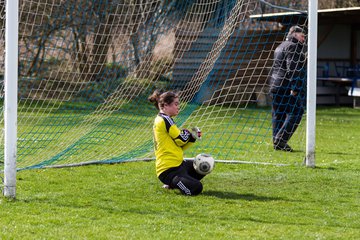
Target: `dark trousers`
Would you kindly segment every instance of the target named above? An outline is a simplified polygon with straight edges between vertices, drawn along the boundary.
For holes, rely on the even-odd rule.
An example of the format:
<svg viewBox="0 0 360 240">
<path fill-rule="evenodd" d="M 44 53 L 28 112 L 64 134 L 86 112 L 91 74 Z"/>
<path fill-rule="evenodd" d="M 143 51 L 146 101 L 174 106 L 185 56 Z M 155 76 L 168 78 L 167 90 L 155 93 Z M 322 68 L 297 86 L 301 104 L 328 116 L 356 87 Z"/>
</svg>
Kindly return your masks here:
<svg viewBox="0 0 360 240">
<path fill-rule="evenodd" d="M 196 172 L 193 166 L 193 161 L 183 161 L 181 165 L 178 167 L 171 168 L 161 173 L 159 177 L 160 181 L 174 189 L 179 189 L 183 194 L 188 195 L 197 195 L 201 193 L 203 188 L 202 183 L 199 181 L 205 176 Z"/>
<path fill-rule="evenodd" d="M 304 98 L 299 93 L 296 97 L 289 94 L 285 94 L 273 93 L 272 96 L 272 119 L 273 137 L 273 141 L 275 144 L 279 142 L 286 143 L 288 142 L 293 134 L 296 130 L 302 118 L 304 111 Z"/>
</svg>

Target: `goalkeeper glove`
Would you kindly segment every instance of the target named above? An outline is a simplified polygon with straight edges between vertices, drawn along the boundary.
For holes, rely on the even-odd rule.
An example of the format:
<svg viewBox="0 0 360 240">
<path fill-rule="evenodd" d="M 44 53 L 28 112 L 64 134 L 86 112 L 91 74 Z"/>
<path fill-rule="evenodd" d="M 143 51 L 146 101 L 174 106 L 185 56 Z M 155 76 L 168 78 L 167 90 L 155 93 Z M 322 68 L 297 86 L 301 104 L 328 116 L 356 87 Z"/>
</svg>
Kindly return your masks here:
<svg viewBox="0 0 360 240">
<path fill-rule="evenodd" d="M 200 129 L 201 128 L 195 127 L 193 127 L 191 132 L 192 136 L 196 139 L 201 139 L 202 135 L 202 133 Z"/>
</svg>

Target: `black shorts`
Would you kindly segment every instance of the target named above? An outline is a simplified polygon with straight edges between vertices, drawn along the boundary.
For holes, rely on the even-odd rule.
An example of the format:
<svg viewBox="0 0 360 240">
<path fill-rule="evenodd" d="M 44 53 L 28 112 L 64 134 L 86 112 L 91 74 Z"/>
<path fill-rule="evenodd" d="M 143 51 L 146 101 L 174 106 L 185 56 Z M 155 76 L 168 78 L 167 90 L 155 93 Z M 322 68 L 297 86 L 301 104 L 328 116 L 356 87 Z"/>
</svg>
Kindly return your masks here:
<svg viewBox="0 0 360 240">
<path fill-rule="evenodd" d="M 201 180 L 204 176 L 196 172 L 193 166 L 193 161 L 191 160 L 184 160 L 180 166 L 168 169 L 159 175 L 159 180 L 163 183 L 168 185 L 171 186 L 172 181 L 175 176 L 189 178 L 193 178 L 197 180 Z"/>
</svg>

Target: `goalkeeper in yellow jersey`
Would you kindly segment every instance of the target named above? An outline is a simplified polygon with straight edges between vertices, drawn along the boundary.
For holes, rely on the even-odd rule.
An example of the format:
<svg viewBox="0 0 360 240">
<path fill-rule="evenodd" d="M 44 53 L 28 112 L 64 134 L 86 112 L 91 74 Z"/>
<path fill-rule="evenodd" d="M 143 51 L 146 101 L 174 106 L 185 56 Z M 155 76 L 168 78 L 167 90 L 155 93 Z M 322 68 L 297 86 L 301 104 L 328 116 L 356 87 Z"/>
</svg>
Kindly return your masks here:
<svg viewBox="0 0 360 240">
<path fill-rule="evenodd" d="M 200 180 L 205 176 L 196 172 L 191 161 L 184 161 L 183 156 L 183 151 L 188 147 L 195 142 L 197 137 L 201 136 L 201 131 L 195 134 L 186 129 L 179 129 L 171 118 L 179 114 L 179 98 L 177 94 L 173 92 L 167 92 L 161 93 L 157 90 L 147 99 L 155 105 L 159 112 L 154 121 L 153 129 L 154 137 L 154 147 L 156 159 L 156 173 L 161 182 L 165 184 L 163 188 L 179 189 L 183 195 L 197 195 L 202 192 L 203 186 Z"/>
</svg>

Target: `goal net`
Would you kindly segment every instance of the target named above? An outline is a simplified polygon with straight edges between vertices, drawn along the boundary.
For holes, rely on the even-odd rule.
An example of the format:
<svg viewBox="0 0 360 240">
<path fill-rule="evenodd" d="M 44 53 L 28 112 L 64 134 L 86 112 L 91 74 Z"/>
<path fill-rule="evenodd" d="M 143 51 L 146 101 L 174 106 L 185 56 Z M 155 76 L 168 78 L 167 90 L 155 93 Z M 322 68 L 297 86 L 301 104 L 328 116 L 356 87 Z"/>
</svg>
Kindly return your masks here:
<svg viewBox="0 0 360 240">
<path fill-rule="evenodd" d="M 288 163 L 301 162 L 305 156 L 305 121 L 302 122 L 289 143 L 295 151 L 291 153 L 273 150 L 271 100 L 269 93 L 269 81 L 275 48 L 284 40 L 291 26 L 296 25 L 306 28 L 307 15 L 275 7 L 256 0 L 112 0 L 99 1 L 78 0 L 19 0 L 19 52 L 17 169 L 23 169 L 62 165 L 115 162 L 154 159 L 152 133 L 152 127 L 157 111 L 146 99 L 155 89 L 179 91 L 181 106 L 180 114 L 173 119 L 182 128 L 199 127 L 203 133 L 202 139 L 184 153 L 186 158 L 191 158 L 200 153 L 210 153 L 215 159 L 265 163 Z M 1 77 L 4 73 L 4 48 L 5 0 L 0 2 L 1 20 L 0 51 Z M 1 123 L 3 126 L 3 110 L 4 82 L 2 77 L 0 94 L 2 110 Z M 306 9 L 308 6 L 291 6 L 297 10 Z M 0 140 L 4 146 L 4 135 Z M 3 147 L 0 153 L 3 157 Z"/>
</svg>

